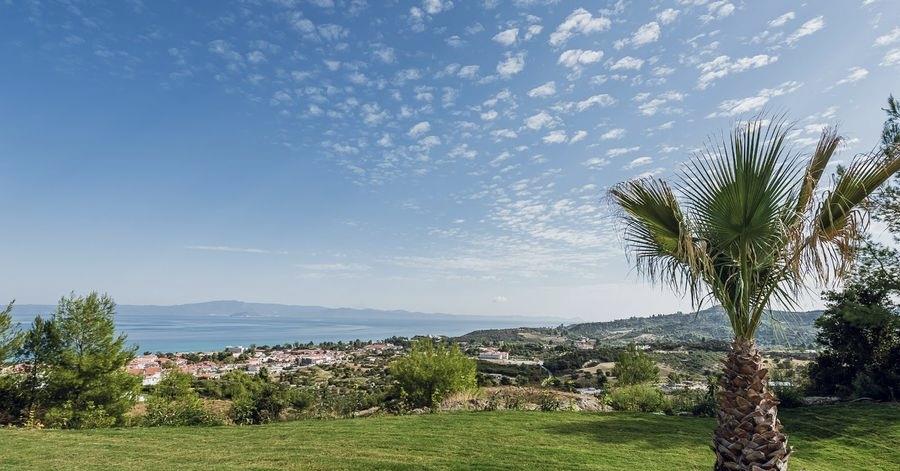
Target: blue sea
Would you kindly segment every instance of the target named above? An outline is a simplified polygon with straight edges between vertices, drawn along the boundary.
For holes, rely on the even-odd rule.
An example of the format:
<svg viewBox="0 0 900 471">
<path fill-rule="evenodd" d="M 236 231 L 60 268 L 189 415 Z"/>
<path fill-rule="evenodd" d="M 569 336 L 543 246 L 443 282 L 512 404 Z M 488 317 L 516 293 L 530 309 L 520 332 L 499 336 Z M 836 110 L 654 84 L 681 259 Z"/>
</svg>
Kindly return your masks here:
<svg viewBox="0 0 900 471">
<path fill-rule="evenodd" d="M 361 309 L 349 309 L 250 303 L 231 301 L 216 302 L 171 306 L 153 306 L 119 305 L 115 319 L 118 331 L 127 335 L 129 343 L 137 346 L 139 352 L 218 351 L 229 345 L 271 345 L 298 342 L 308 342 L 366 340 L 379 340 L 393 336 L 436 335 L 456 336 L 481 329 L 559 325 L 562 320 L 519 317 L 469 316 Z M 13 318 L 25 328 L 37 314 L 51 316 L 56 306 L 42 305 L 22 305 L 14 307 Z"/>
</svg>

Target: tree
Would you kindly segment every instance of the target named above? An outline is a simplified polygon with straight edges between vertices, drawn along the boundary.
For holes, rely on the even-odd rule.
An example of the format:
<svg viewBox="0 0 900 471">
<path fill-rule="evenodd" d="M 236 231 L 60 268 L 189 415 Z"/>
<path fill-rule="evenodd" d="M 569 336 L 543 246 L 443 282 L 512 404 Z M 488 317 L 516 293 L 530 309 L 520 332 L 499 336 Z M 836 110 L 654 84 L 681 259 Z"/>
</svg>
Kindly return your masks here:
<svg viewBox="0 0 900 471">
<path fill-rule="evenodd" d="M 408 355 L 393 361 L 389 366 L 389 372 L 397 383 L 400 396 L 412 407 L 433 407 L 449 394 L 476 388 L 476 362 L 462 353 L 456 344 L 450 345 L 440 342 L 435 342 L 430 339 L 418 339 L 412 343 L 411 350 Z"/>
<path fill-rule="evenodd" d="M 617 385 L 631 385 L 651 382 L 658 379 L 659 369 L 653 359 L 648 355 L 642 351 L 637 349 L 635 345 L 631 344 L 620 354 L 613 368 L 613 374 L 617 379 Z"/>
<path fill-rule="evenodd" d="M 131 408 L 137 395 L 141 379 L 124 371 L 124 367 L 134 356 L 135 348 L 125 347 L 126 335 L 116 335 L 114 326 L 115 304 L 109 296 L 92 293 L 84 297 L 71 296 L 60 300 L 53 319 L 60 341 L 60 353 L 53 358 L 48 359 L 49 373 L 46 386 L 52 407 L 48 412 L 54 425 L 70 428 L 109 425 L 122 422 L 124 414 Z"/>
<path fill-rule="evenodd" d="M 625 240 L 639 273 L 689 295 L 696 307 L 713 298 L 722 305 L 735 337 L 725 359 L 713 446 L 716 457 L 715 470 L 737 469 L 786 470 L 790 451 L 777 414 L 777 401 L 767 386 L 767 373 L 754 341 L 761 319 L 776 304 L 794 308 L 799 294 L 807 288 L 811 277 L 826 284 L 841 278 L 850 267 L 859 237 L 866 225 L 868 196 L 900 169 L 900 154 L 879 149 L 854 161 L 824 192 L 818 188 L 827 165 L 842 140 L 834 130 L 826 128 L 806 164 L 785 145 L 791 128 L 782 116 L 769 120 L 761 115 L 739 126 L 720 141 L 712 139 L 685 167 L 676 190 L 665 181 L 653 178 L 630 180 L 610 189 L 610 198 L 621 208 Z"/>
<path fill-rule="evenodd" d="M 20 361 L 27 365 L 28 369 L 21 386 L 21 394 L 24 400 L 24 410 L 30 417 L 39 414 L 35 409 L 39 406 L 46 405 L 48 401 L 47 394 L 48 388 L 44 384 L 49 376 L 50 367 L 57 361 L 62 350 L 62 346 L 58 330 L 55 323 L 44 319 L 40 316 L 36 316 L 29 330 L 25 332 L 19 354 Z"/>
<path fill-rule="evenodd" d="M 891 184 L 885 185 L 875 196 L 873 214 L 875 218 L 886 224 L 893 235 L 896 241 L 900 241 L 900 175 Z M 881 147 L 885 153 L 900 153 L 900 103 L 891 95 L 888 100 L 888 107 L 882 110 L 888 115 L 883 127 L 881 142 Z"/>
<path fill-rule="evenodd" d="M 5 309 L 0 310 L 0 368 L 4 365 L 16 350 L 19 339 L 19 335 L 12 321 L 11 313 L 14 302 L 10 302 Z"/>
<path fill-rule="evenodd" d="M 810 365 L 810 388 L 815 394 L 866 397 L 884 400 L 897 400 L 900 395 L 900 305 L 895 300 L 900 293 L 900 255 L 898 251 L 868 242 L 861 253 L 856 267 L 841 291 L 830 291 L 824 296 L 828 302 L 826 312 L 815 322 L 819 332 L 816 341 L 823 347 L 815 362 Z"/>
</svg>

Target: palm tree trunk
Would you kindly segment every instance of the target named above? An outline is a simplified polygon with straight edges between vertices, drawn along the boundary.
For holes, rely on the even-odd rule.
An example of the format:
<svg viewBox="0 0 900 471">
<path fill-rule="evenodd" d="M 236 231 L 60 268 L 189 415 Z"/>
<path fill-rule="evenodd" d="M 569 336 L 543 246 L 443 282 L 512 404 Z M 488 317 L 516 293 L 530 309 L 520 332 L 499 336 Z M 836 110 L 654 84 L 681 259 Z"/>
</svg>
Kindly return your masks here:
<svg viewBox="0 0 900 471">
<path fill-rule="evenodd" d="M 720 383 L 722 390 L 719 397 L 718 425 L 714 433 L 713 446 L 716 456 L 715 471 L 745 470 L 750 471 L 787 470 L 791 449 L 787 444 L 787 437 L 782 431 L 782 426 L 777 417 L 777 401 L 767 386 L 768 370 L 762 367 L 762 358 L 753 340 L 735 339 L 731 350 L 724 361 L 724 371 Z"/>
</svg>

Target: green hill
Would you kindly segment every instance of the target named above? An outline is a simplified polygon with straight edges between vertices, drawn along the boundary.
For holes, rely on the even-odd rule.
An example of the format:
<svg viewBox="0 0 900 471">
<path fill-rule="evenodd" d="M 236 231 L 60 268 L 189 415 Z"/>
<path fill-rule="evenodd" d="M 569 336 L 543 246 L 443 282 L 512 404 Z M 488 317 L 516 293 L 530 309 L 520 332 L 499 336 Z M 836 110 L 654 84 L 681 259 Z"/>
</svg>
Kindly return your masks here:
<svg viewBox="0 0 900 471">
<path fill-rule="evenodd" d="M 106 470 L 388 469 L 583 469 L 635 471 L 711 469 L 712 457 L 709 448 L 713 419 L 617 413 L 538 412 L 497 412 L 443 413 L 414 416 L 388 416 L 362 419 L 310 420 L 253 427 L 133 428 L 77 431 L 0 429 L 0 469 L 19 470 L 75 469 Z M 894 405 L 846 405 L 784 410 L 781 415 L 795 450 L 790 469 L 811 471 L 900 470 L 900 406 Z"/>
<path fill-rule="evenodd" d="M 612 344 L 664 342 L 694 342 L 706 339 L 729 341 L 732 337 L 730 326 L 721 307 L 717 306 L 694 313 L 679 313 L 620 319 L 612 321 L 570 324 L 561 328 L 540 328 L 494 329 L 474 331 L 456 338 L 461 341 L 476 342 L 509 342 L 523 339 L 528 334 L 545 335 L 560 334 L 573 339 L 582 337 L 593 338 Z M 816 335 L 814 322 L 823 312 L 819 310 L 802 312 L 774 311 L 765 316 L 758 332 L 758 343 L 765 347 L 801 347 L 813 343 Z"/>
</svg>

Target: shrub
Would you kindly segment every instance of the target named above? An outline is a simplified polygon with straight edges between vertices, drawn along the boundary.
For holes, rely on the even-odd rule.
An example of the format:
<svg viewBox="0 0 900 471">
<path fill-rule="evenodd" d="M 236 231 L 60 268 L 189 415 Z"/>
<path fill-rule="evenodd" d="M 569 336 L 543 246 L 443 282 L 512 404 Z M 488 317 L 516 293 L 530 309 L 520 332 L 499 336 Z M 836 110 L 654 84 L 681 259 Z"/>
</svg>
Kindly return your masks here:
<svg viewBox="0 0 900 471">
<path fill-rule="evenodd" d="M 551 392 L 544 391 L 540 394 L 538 398 L 538 405 L 540 410 L 546 412 L 557 411 L 563 408 L 563 404 L 561 400 L 556 395 Z"/>
<path fill-rule="evenodd" d="M 224 422 L 222 418 L 208 411 L 198 397 L 192 397 L 175 400 L 170 400 L 160 397 L 154 397 L 149 400 L 147 406 L 147 412 L 142 422 L 146 426 L 203 426 L 222 425 Z"/>
<path fill-rule="evenodd" d="M 654 381 L 658 380 L 659 369 L 652 358 L 644 352 L 639 350 L 632 344 L 627 347 L 619 356 L 613 369 L 613 375 L 616 376 L 618 384 L 625 385 L 630 385 Z"/>
<path fill-rule="evenodd" d="M 54 407 L 45 412 L 43 423 L 50 428 L 62 428 L 83 429 L 104 428 L 111 427 L 121 421 L 117 416 L 111 416 L 103 407 L 98 407 L 91 402 L 88 402 L 77 408 L 73 407 L 71 402 L 66 402 L 60 406 Z"/>
<path fill-rule="evenodd" d="M 791 408 L 803 406 L 803 392 L 801 388 L 790 386 L 776 386 L 771 389 L 773 393 L 779 401 L 779 406 L 785 408 Z"/>
<path fill-rule="evenodd" d="M 413 407 L 434 407 L 448 394 L 476 388 L 476 362 L 463 354 L 456 345 L 449 346 L 442 343 L 436 343 L 428 339 L 421 339 L 413 342 L 410 354 L 393 361 L 389 366 L 389 372 L 397 384 L 401 398 Z"/>
<path fill-rule="evenodd" d="M 613 409 L 621 411 L 640 412 L 662 412 L 671 410 L 671 404 L 664 394 L 655 387 L 648 384 L 636 384 L 634 385 L 628 385 L 616 388 L 609 394 L 608 399 L 609 404 Z"/>
<path fill-rule="evenodd" d="M 267 382 L 259 390 L 240 396 L 233 402 L 230 414 L 231 419 L 237 424 L 242 424 L 246 425 L 267 423 L 277 420 L 282 411 L 286 408 L 289 402 L 287 393 L 285 388 L 278 384 Z"/>
</svg>

